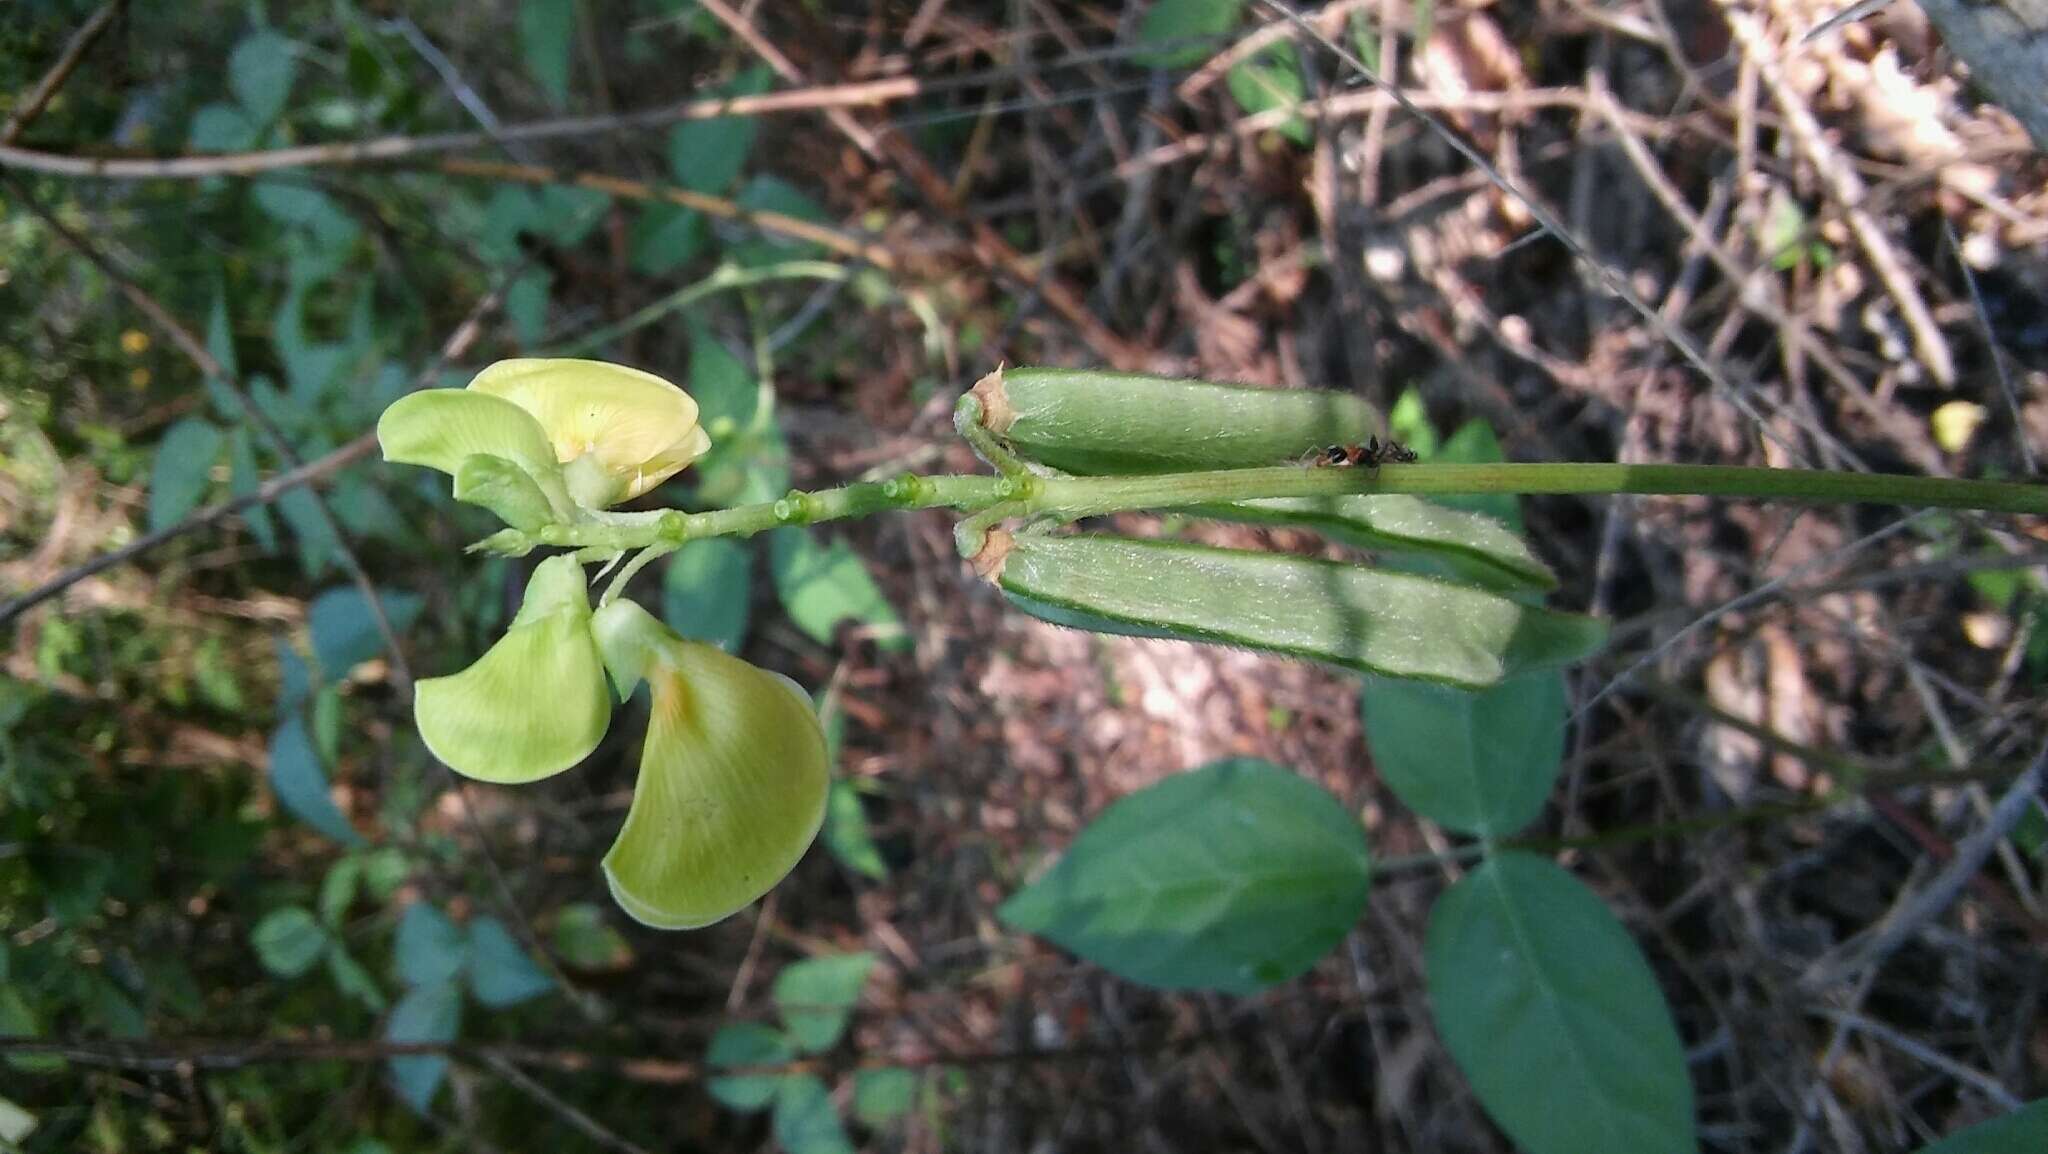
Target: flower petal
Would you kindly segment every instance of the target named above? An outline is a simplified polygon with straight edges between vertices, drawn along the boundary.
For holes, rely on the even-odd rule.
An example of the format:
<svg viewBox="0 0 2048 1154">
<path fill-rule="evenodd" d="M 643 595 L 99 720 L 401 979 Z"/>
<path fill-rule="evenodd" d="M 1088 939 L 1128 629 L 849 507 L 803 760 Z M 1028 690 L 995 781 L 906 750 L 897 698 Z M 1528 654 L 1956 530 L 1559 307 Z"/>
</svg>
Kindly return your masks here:
<svg viewBox="0 0 2048 1154">
<path fill-rule="evenodd" d="M 719 921 L 756 900 L 791 871 L 814 839 L 823 821 L 830 780 L 826 739 L 809 699 L 785 679 L 703 644 L 674 638 L 646 671 L 652 690 L 652 715 L 635 796 L 624 827 L 604 862 L 607 880 L 622 909 L 645 925 L 670 929 L 698 928 Z"/>
<path fill-rule="evenodd" d="M 609 724 L 610 706 L 603 667 L 593 635 L 583 573 L 572 557 L 564 554 L 541 562 L 529 583 L 522 608 L 507 632 L 483 657 L 457 675 L 420 680 L 416 687 L 415 716 L 421 736 L 434 755 L 465 776 L 494 783 L 526 783 L 572 768 L 595 749 Z"/>
<path fill-rule="evenodd" d="M 709 449 L 709 440 L 698 425 L 698 405 L 683 390 L 653 374 L 605 362 L 574 359 L 527 358 L 502 361 L 486 368 L 470 383 L 469 390 L 505 399 L 530 412 L 545 430 L 558 461 L 568 462 L 589 453 L 622 484 L 621 500 L 636 496 L 659 484 Z"/>
<path fill-rule="evenodd" d="M 427 466 L 453 475 L 466 457 L 483 454 L 509 459 L 530 472 L 553 473 L 558 466 L 545 431 L 533 416 L 516 404 L 482 393 L 448 389 L 433 389 L 410 393 L 391 404 L 379 419 L 377 433 L 386 461 Z"/>
</svg>

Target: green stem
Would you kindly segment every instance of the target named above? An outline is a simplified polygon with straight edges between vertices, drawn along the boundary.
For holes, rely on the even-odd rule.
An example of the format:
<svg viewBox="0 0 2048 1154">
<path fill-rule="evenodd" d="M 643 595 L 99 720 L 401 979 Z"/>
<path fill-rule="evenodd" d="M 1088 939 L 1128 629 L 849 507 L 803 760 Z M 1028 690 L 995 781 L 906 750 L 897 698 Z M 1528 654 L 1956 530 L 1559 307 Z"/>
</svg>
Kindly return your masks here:
<svg viewBox="0 0 2048 1154">
<path fill-rule="evenodd" d="M 1252 499 L 1386 493 L 1427 494 L 1507 493 L 1689 495 L 1828 503 L 1869 503 L 2048 515 L 2048 485 L 1828 471 L 1716 466 L 1588 464 L 1434 464 L 1385 466 L 1379 469 L 1286 466 L 1126 477 L 1057 477 L 961 475 L 911 476 L 809 492 L 793 491 L 782 499 L 703 513 L 669 512 L 624 523 L 600 522 L 550 526 L 529 535 L 534 544 L 626 550 L 713 536 L 747 536 L 783 525 L 808 524 L 901 509 L 946 508 L 978 513 L 1005 504 L 1018 516 L 1048 516 L 1068 520 L 1132 510 L 1169 508 Z"/>
</svg>

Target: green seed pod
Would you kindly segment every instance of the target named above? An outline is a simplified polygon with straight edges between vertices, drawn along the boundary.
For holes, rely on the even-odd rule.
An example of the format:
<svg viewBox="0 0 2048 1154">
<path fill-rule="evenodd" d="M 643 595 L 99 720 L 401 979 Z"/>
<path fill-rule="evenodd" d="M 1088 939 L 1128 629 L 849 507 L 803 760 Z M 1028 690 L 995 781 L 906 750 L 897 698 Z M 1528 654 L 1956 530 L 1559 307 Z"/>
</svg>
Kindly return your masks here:
<svg viewBox="0 0 2048 1154">
<path fill-rule="evenodd" d="M 1514 672 L 1577 661 L 1596 651 L 1605 640 L 1606 625 L 1596 619 L 1529 606 L 1494 592 L 1436 579 L 1305 557 L 1219 549 L 1176 542 L 1094 535 L 1013 537 L 993 532 L 976 568 L 992 574 L 1017 607 L 1053 623 L 1108 633 L 1219 643 L 1303 658 L 1366 673 L 1483 688 Z"/>
<path fill-rule="evenodd" d="M 1491 588 L 1551 590 L 1557 587 L 1557 578 L 1523 539 L 1494 517 L 1445 507 L 1405 494 L 1361 494 L 1325 497 L 1275 498 L 1195 507 L 1186 511 L 1215 519 L 1307 529 L 1331 539 L 1367 549 L 1423 553 L 1441 561 L 1461 577 Z"/>
<path fill-rule="evenodd" d="M 983 424 L 1025 458 L 1076 474 L 1107 475 L 1268 466 L 1286 462 L 1331 445 L 1359 443 L 1385 432 L 1381 415 L 1358 397 L 1326 391 L 1268 389 L 1092 370 L 1017 367 L 988 373 L 971 391 L 983 407 Z"/>
</svg>

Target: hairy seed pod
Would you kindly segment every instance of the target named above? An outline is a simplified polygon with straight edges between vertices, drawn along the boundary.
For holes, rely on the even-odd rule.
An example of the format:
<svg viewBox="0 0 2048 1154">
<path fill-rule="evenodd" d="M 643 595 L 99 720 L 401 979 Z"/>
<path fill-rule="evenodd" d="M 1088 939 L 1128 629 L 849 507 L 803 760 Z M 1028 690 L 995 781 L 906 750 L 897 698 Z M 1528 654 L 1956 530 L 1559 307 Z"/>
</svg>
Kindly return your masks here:
<svg viewBox="0 0 2048 1154">
<path fill-rule="evenodd" d="M 1532 606 L 1485 589 L 1421 576 L 1311 558 L 1099 535 L 1012 535 L 993 531 L 976 566 L 993 577 L 1017 606 L 1047 621 L 1100 632 L 1225 644 L 1312 660 L 1365 673 L 1427 680 L 1468 688 L 1484 688 L 1514 672 L 1578 661 L 1600 648 L 1607 626 L 1596 619 Z"/>
<path fill-rule="evenodd" d="M 1024 458 L 1086 476 L 1271 466 L 1330 445 L 1360 442 L 1385 432 L 1381 414 L 1356 396 L 1324 391 L 1255 388 L 1114 372 L 1052 368 L 1014 368 L 990 372 L 971 390 L 983 406 L 983 424 Z"/>
</svg>

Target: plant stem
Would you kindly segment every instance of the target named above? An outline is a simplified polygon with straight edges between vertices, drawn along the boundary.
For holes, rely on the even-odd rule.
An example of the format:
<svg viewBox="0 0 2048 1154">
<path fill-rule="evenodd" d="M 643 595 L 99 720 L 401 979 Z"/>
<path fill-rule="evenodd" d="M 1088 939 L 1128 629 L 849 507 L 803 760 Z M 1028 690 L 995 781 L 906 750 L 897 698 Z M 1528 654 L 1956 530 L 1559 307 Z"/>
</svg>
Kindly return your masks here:
<svg viewBox="0 0 2048 1154">
<path fill-rule="evenodd" d="M 529 535 L 534 544 L 625 550 L 725 535 L 747 536 L 776 527 L 864 516 L 880 511 L 945 507 L 974 513 L 1009 504 L 1018 516 L 1044 515 L 1069 520 L 1118 512 L 1270 498 L 1400 493 L 1429 494 L 1507 493 L 1689 495 L 1828 503 L 1874 503 L 2048 515 L 2048 485 L 1812 470 L 1682 465 L 1562 464 L 1432 464 L 1387 466 L 1377 469 L 1286 466 L 1126 477 L 1056 477 L 963 475 L 911 476 L 809 492 L 793 491 L 781 499 L 697 514 L 674 511 L 630 521 L 548 526 Z"/>
</svg>

